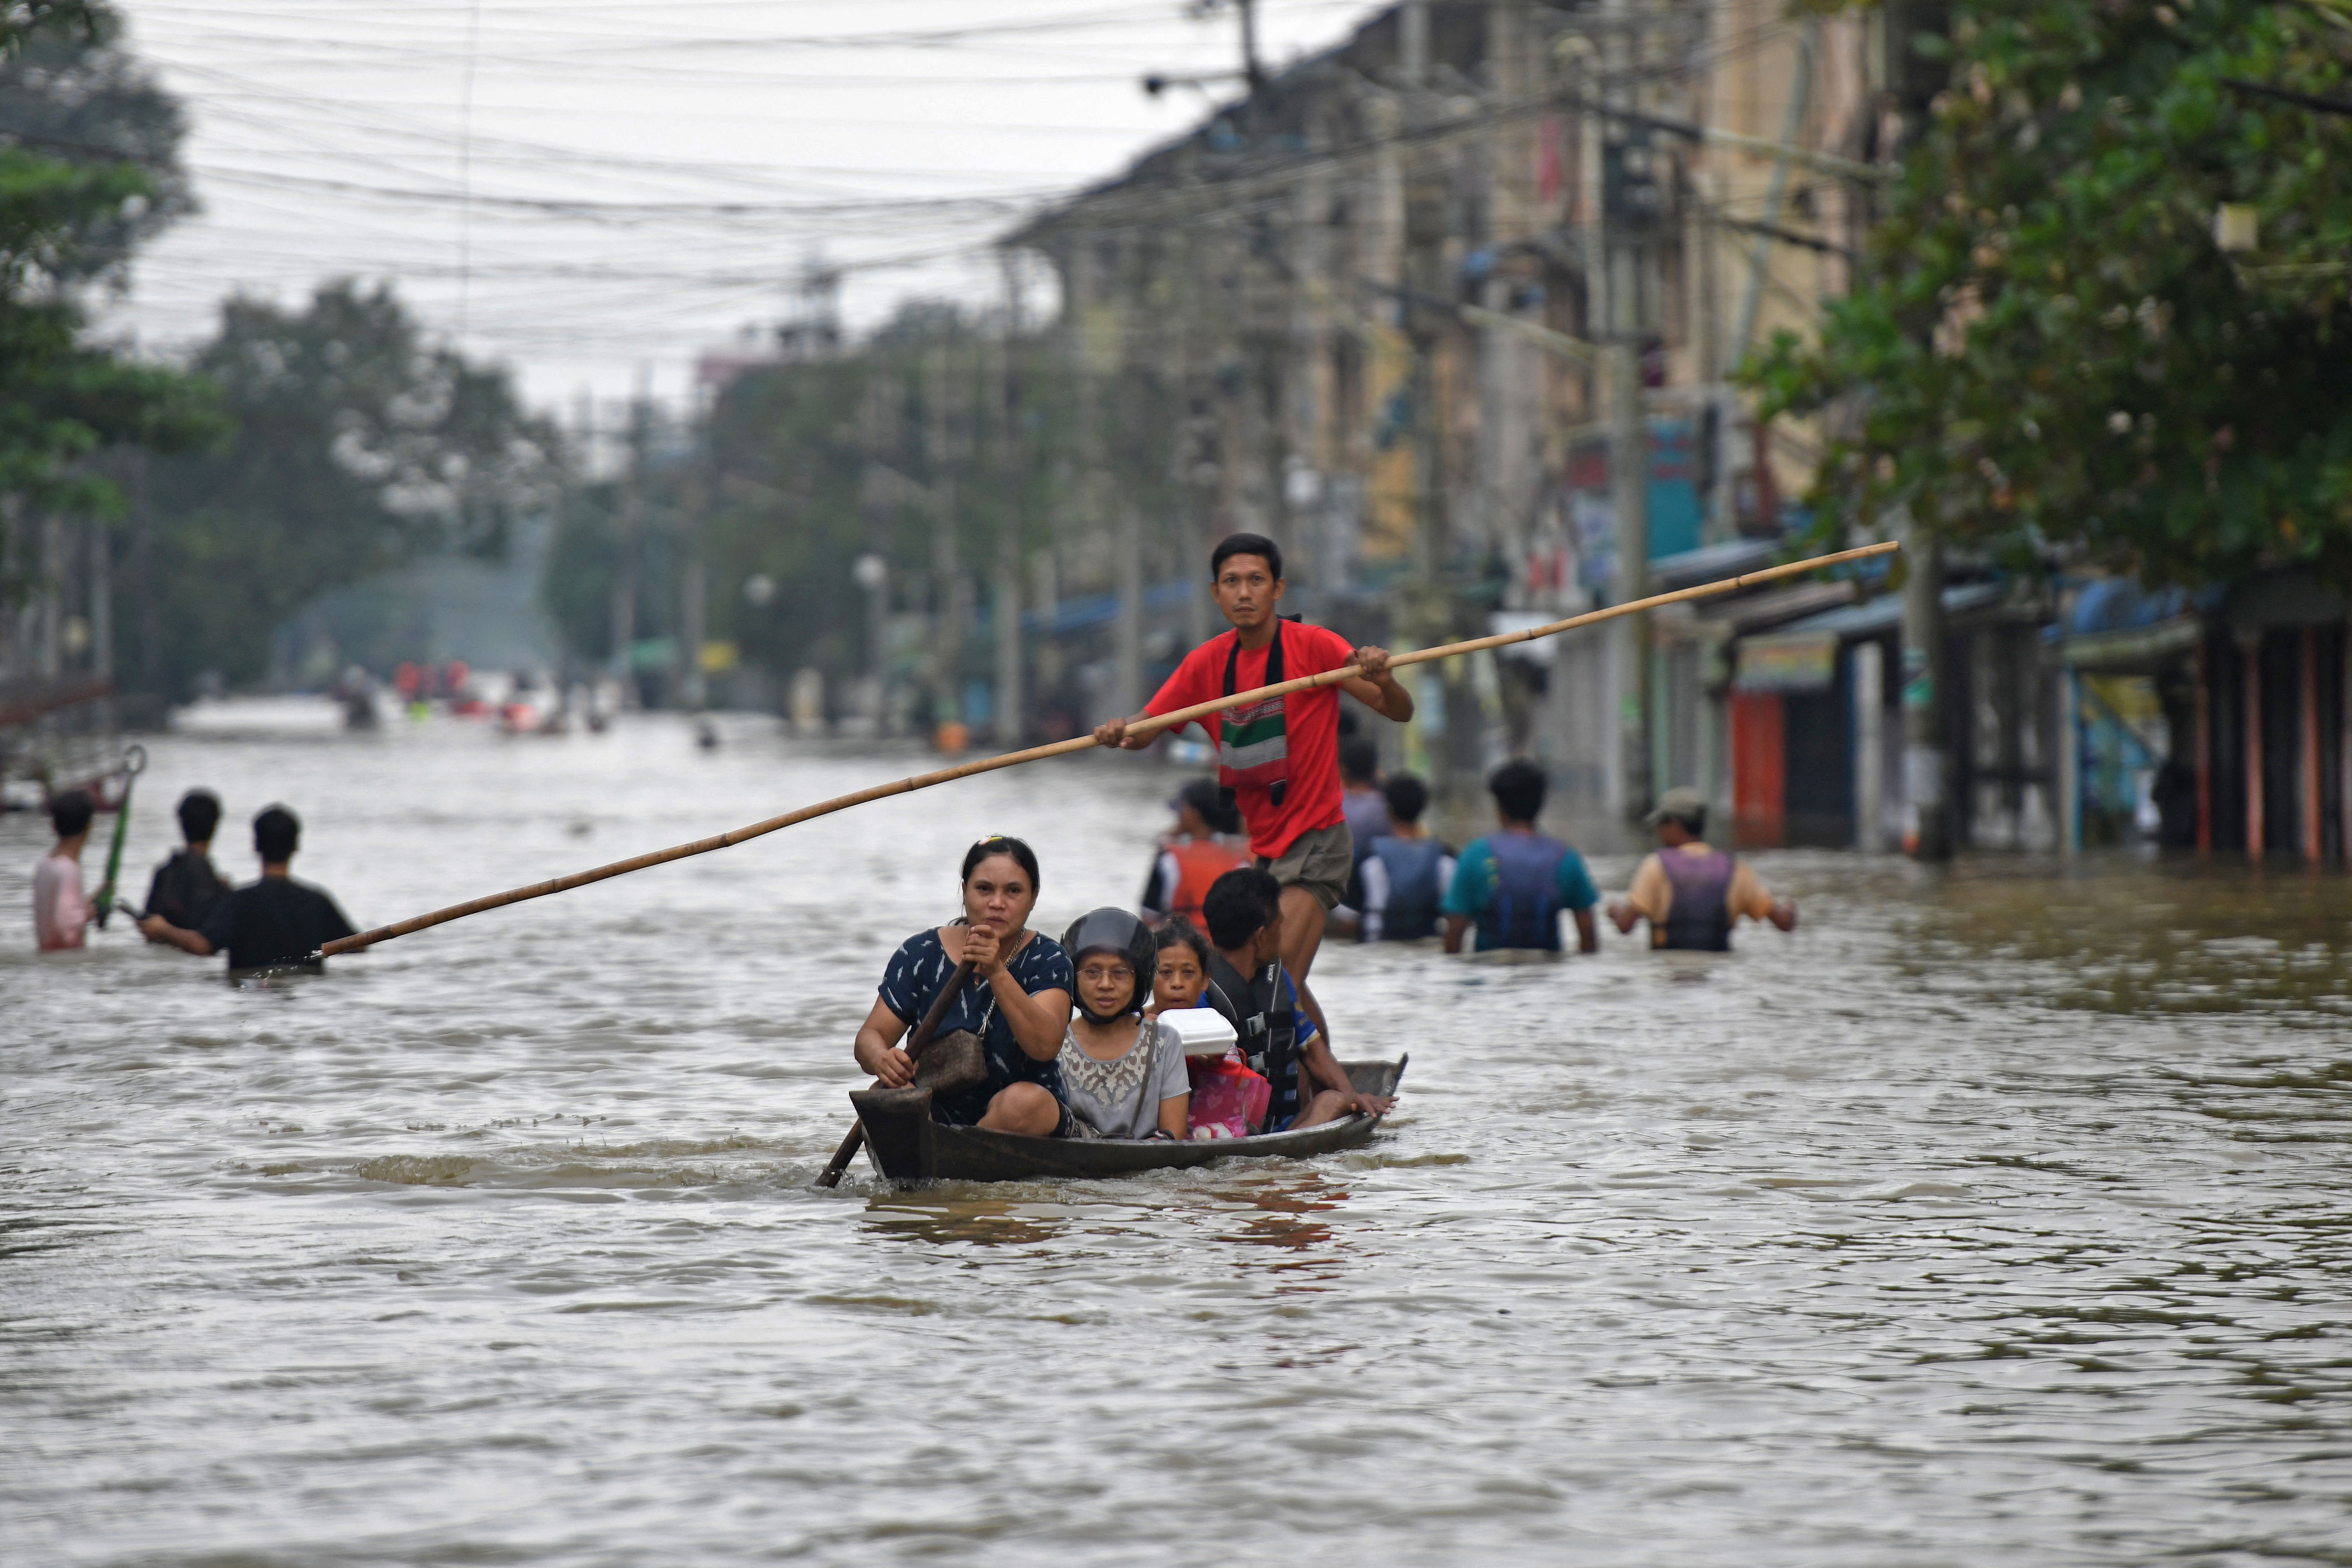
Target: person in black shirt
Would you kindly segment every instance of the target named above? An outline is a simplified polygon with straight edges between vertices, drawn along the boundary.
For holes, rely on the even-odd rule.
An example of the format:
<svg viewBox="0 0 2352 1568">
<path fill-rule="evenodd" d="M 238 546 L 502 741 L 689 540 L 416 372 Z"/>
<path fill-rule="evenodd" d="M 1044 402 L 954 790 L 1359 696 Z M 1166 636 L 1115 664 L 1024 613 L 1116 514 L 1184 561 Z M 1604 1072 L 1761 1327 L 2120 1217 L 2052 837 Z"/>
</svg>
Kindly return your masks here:
<svg viewBox="0 0 2352 1568">
<path fill-rule="evenodd" d="M 203 958 L 226 951 L 230 975 L 261 968 L 299 966 L 319 973 L 324 963 L 313 957 L 326 942 L 354 933 L 355 930 L 326 892 L 291 879 L 289 868 L 299 843 L 299 821 L 283 805 L 272 805 L 254 818 L 255 847 L 262 863 L 262 878 L 219 899 L 199 931 L 184 930 L 155 915 L 140 921 L 142 933 Z"/>
<path fill-rule="evenodd" d="M 156 869 L 145 904 L 143 916 L 161 917 L 171 925 L 188 931 L 200 930 L 215 904 L 228 892 L 228 887 L 209 860 L 208 850 L 222 812 L 220 800 L 207 789 L 188 791 L 175 808 L 186 845 Z"/>
</svg>

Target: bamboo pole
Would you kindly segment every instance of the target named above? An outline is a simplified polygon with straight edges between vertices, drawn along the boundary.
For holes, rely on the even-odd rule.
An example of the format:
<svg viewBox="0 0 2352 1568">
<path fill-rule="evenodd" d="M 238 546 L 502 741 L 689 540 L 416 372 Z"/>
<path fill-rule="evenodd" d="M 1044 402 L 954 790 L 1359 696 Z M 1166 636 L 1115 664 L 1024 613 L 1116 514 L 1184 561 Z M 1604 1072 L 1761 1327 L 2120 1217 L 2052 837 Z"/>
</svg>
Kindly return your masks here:
<svg viewBox="0 0 2352 1568">
<path fill-rule="evenodd" d="M 851 807 L 1003 768 L 1095 748 L 1097 742 L 1088 734 L 878 784 L 718 835 L 451 906 L 326 943 L 321 957 L 352 952 L 455 920 L 716 850 Z M 1821 568 L 1894 552 L 1899 545 L 1890 541 L 1803 560 L 1595 610 L 1549 624 L 1391 656 L 1392 668 L 1537 639 L 1636 612 L 1751 586 Z M 1127 734 L 1150 737 L 1229 708 L 1284 694 L 1332 685 L 1360 672 L 1353 665 L 1234 694 L 1131 723 Z"/>
</svg>

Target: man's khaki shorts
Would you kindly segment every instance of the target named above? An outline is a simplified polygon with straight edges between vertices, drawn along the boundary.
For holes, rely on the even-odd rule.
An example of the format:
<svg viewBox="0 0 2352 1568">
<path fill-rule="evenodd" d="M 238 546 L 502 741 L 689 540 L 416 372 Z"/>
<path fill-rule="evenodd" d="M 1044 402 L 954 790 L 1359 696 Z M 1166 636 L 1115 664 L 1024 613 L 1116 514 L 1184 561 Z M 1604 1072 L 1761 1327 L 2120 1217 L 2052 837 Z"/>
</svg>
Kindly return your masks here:
<svg viewBox="0 0 2352 1568">
<path fill-rule="evenodd" d="M 1343 822 L 1303 834 L 1278 858 L 1256 857 L 1255 867 L 1271 873 L 1283 887 L 1301 887 L 1314 895 L 1327 915 L 1342 900 L 1353 869 L 1352 837 L 1349 826 Z"/>
</svg>

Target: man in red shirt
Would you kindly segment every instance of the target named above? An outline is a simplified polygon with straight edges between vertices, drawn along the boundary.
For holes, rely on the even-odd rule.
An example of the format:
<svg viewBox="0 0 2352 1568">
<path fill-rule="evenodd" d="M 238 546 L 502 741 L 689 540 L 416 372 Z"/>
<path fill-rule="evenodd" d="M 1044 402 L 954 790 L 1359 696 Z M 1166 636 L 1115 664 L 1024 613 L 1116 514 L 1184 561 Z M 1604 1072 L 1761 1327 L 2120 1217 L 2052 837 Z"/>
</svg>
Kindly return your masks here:
<svg viewBox="0 0 2352 1568">
<path fill-rule="evenodd" d="M 1244 533 L 1224 538 L 1212 553 L 1212 594 L 1234 628 L 1192 651 L 1137 718 L 1112 720 L 1094 731 L 1098 744 L 1139 750 L 1151 742 L 1127 735 L 1129 724 L 1233 693 L 1354 665 L 1362 672 L 1337 684 L 1243 705 L 1216 715 L 1221 784 L 1233 790 L 1258 865 L 1282 884 L 1282 963 L 1293 978 L 1302 1005 L 1328 1039 L 1329 1028 L 1306 982 L 1329 910 L 1340 900 L 1353 865 L 1338 762 L 1338 708 L 1341 689 L 1383 716 L 1402 723 L 1413 717 L 1413 700 L 1389 671 L 1389 655 L 1378 647 L 1351 647 L 1334 632 L 1281 618 L 1277 607 L 1286 589 L 1279 547 L 1261 535 Z"/>
</svg>

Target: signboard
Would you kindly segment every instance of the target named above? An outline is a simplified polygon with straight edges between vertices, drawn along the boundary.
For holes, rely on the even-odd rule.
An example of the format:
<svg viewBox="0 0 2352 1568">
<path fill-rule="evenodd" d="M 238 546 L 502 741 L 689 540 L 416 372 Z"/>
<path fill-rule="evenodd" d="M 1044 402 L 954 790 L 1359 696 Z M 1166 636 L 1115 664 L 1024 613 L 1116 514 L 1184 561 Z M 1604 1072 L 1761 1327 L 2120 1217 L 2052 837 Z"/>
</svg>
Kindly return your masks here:
<svg viewBox="0 0 2352 1568">
<path fill-rule="evenodd" d="M 1819 692 L 1834 685 L 1838 637 L 1834 632 L 1800 633 L 1748 637 L 1739 644 L 1738 666 L 1733 688 L 1743 692 Z"/>
<path fill-rule="evenodd" d="M 1649 554 L 1652 561 L 1697 549 L 1703 539 L 1704 500 L 1697 486 L 1699 428 L 1689 420 L 1652 418 L 1649 423 L 1649 479 L 1646 500 Z M 1612 585 L 1616 556 L 1616 518 L 1609 468 L 1610 448 L 1606 439 L 1588 439 L 1570 448 L 1564 475 L 1570 524 L 1578 541 L 1580 582 L 1597 594 L 1606 594 Z"/>
</svg>

